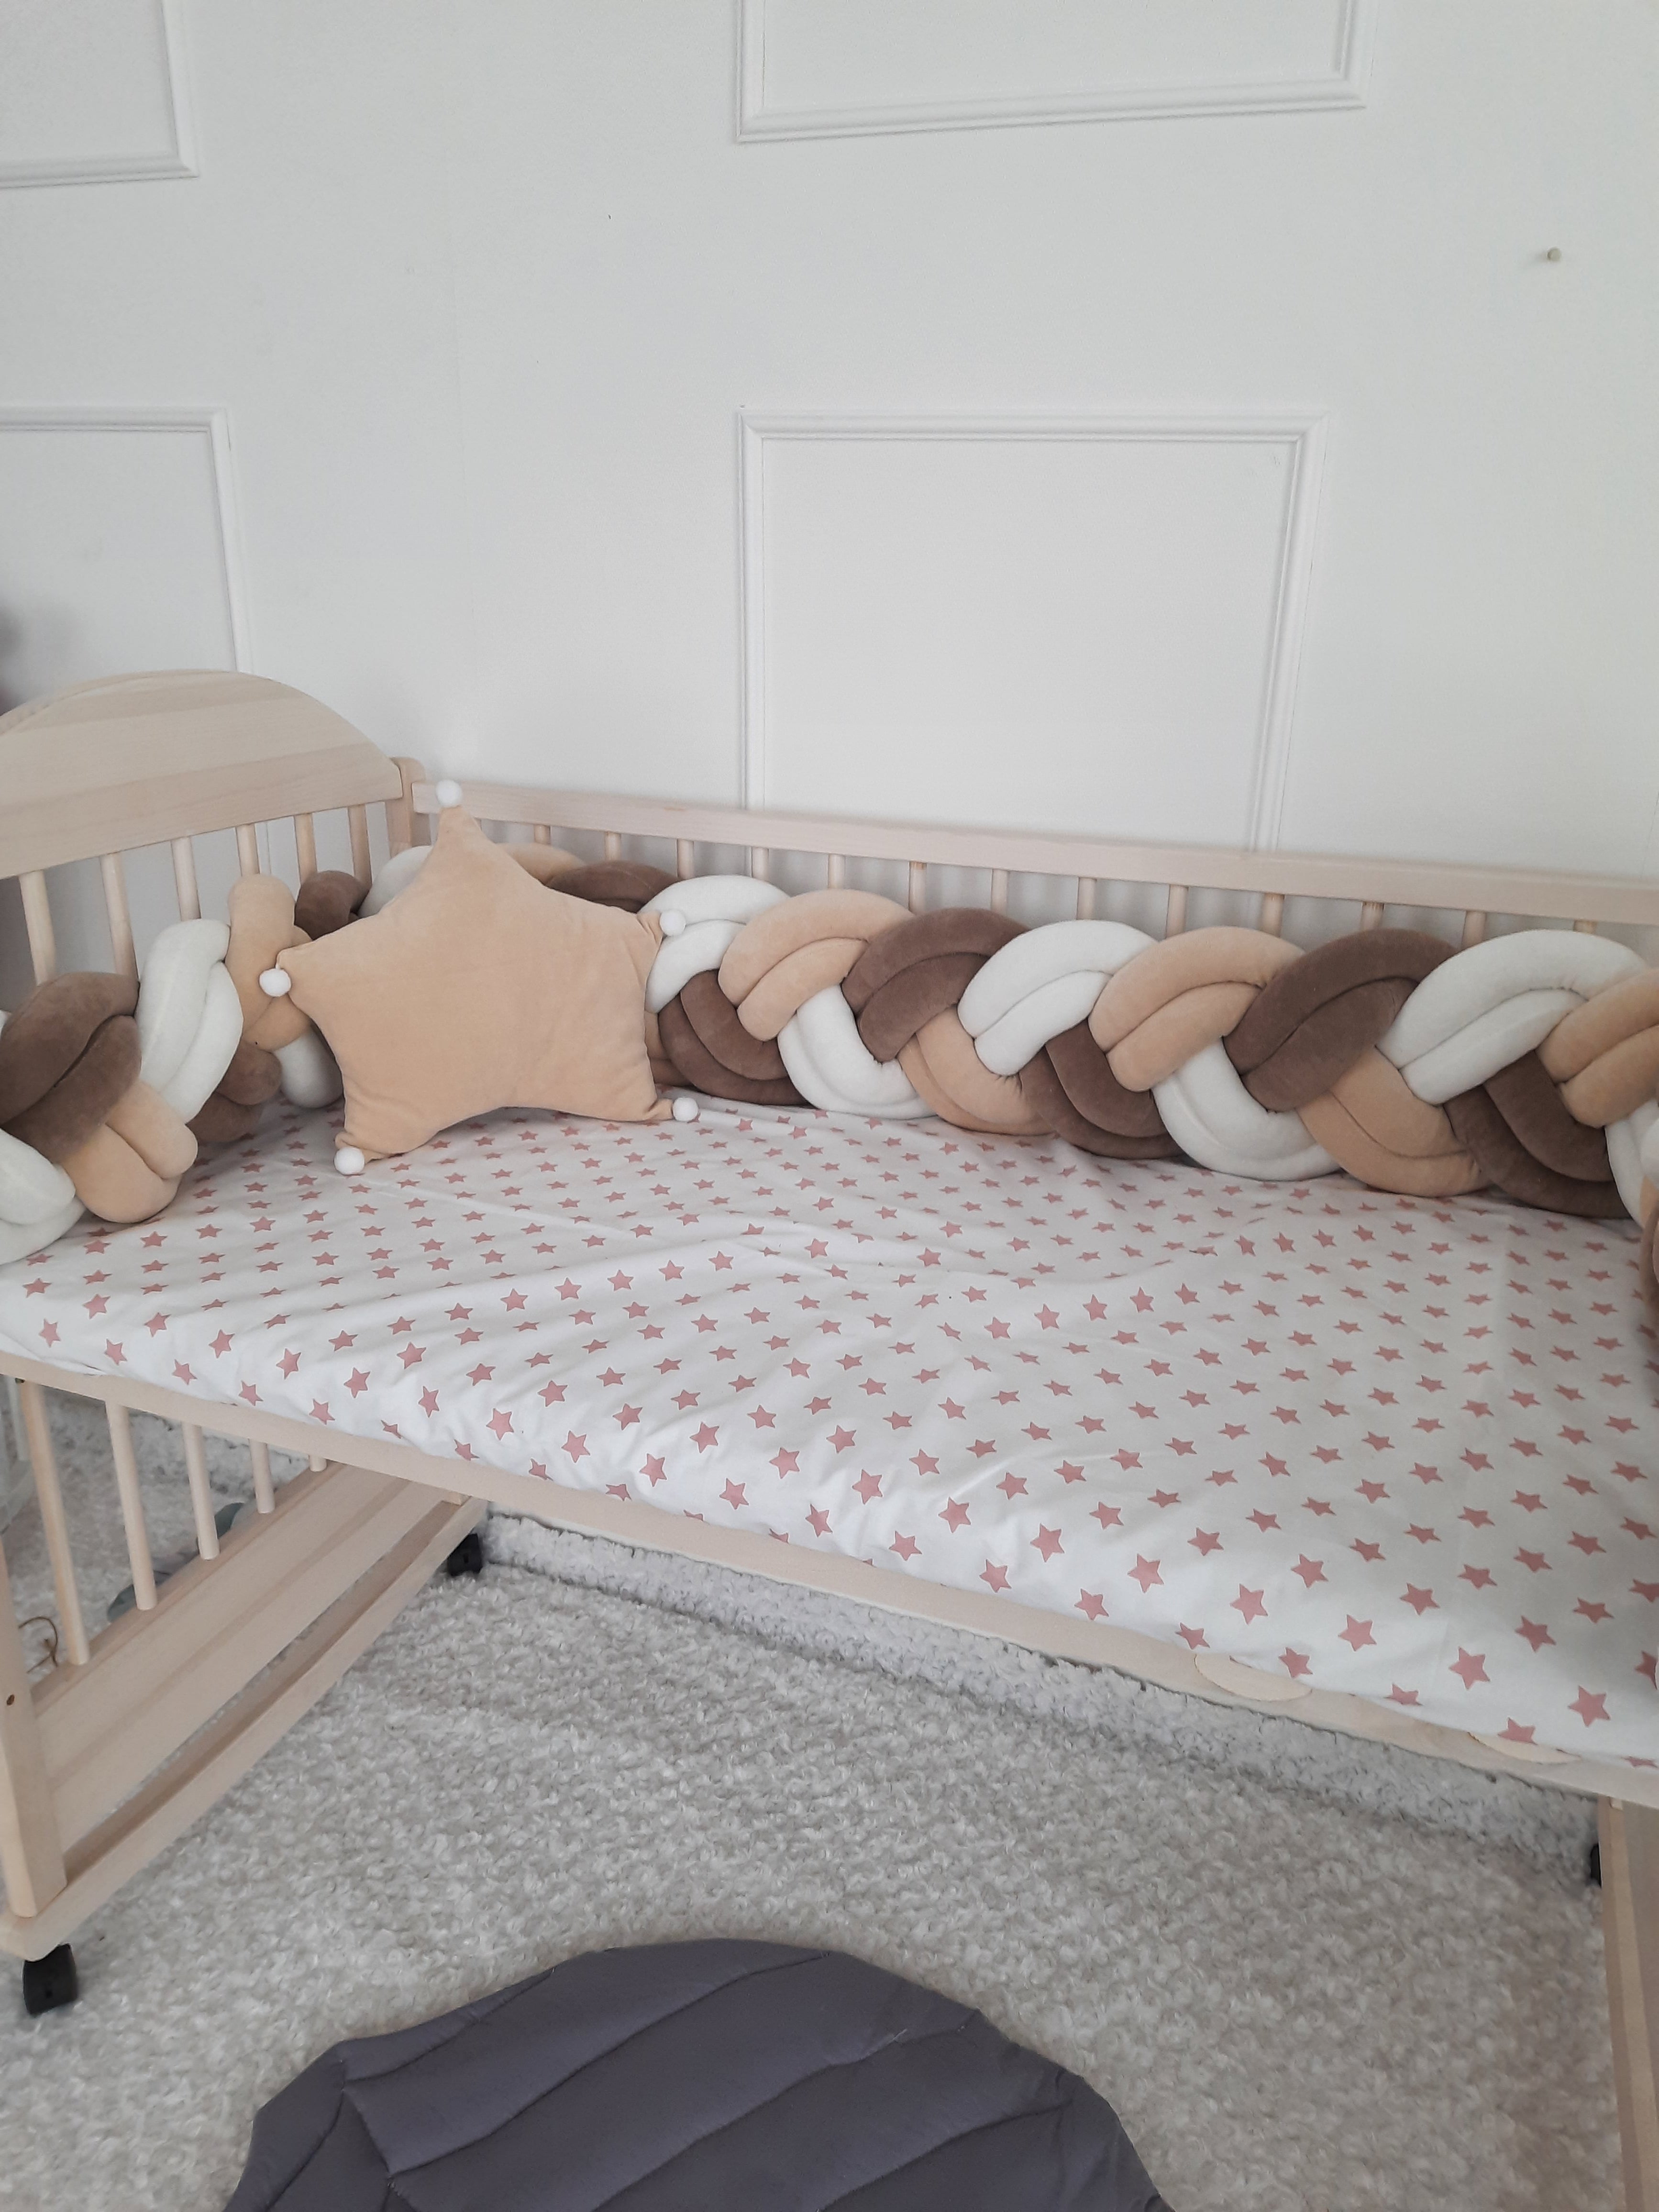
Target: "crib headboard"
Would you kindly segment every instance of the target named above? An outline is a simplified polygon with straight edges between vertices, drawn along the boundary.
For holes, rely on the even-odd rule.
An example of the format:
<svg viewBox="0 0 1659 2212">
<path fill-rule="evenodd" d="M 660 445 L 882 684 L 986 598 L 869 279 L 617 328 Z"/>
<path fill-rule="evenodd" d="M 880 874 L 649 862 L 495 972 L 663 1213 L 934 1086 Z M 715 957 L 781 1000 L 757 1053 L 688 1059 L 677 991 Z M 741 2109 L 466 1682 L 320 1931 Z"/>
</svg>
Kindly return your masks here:
<svg viewBox="0 0 1659 2212">
<path fill-rule="evenodd" d="M 200 914 L 192 838 L 234 829 L 242 873 L 260 870 L 257 825 L 291 818 L 301 876 L 316 871 L 314 815 L 336 809 L 347 812 L 354 869 L 366 878 L 371 871 L 368 807 L 383 803 L 392 850 L 410 842 L 409 797 L 416 764 L 392 761 L 343 719 L 303 693 L 258 677 L 215 672 L 168 672 L 104 679 L 69 688 L 0 717 L 0 878 L 18 878 L 36 981 L 57 973 L 56 941 L 44 872 L 69 862 L 97 858 L 116 966 L 137 973 L 122 856 L 147 847 L 169 845 L 180 917 Z"/>
</svg>

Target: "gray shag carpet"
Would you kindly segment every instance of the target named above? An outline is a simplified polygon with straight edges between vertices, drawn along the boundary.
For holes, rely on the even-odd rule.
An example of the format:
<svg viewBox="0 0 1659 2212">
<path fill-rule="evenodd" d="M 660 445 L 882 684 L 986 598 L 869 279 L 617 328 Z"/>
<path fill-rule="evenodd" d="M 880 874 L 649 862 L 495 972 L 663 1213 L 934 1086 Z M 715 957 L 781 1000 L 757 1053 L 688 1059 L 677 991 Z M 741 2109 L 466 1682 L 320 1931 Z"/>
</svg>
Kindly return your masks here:
<svg viewBox="0 0 1659 2212">
<path fill-rule="evenodd" d="M 1593 1818 L 1584 1802 L 1206 1704 L 843 1601 L 497 1517 L 483 1580 L 434 1581 L 350 1674 L 223 1801 L 82 1932 L 82 2003 L 33 2021 L 0 1990 L 0 2201 L 9 2212 L 218 2212 L 237 2181 L 255 2109 L 329 2044 L 410 2024 L 588 1948 L 724 1934 L 842 1948 L 981 2008 L 999 2027 L 1084 2075 L 1109 2100 L 1175 2212 L 1358 2212 L 1437 2203 L 1463 2212 L 1608 2212 L 1620 2202 L 1597 1893 L 1583 1879 Z M 53 1415 L 90 1610 L 100 1612 L 126 1577 L 100 1418 L 62 1399 Z M 136 1421 L 155 1549 L 188 1542 L 189 1510 L 168 1431 Z M 51 1609 L 33 1508 L 5 1533 L 21 1612 Z M 246 1494 L 246 1456 L 214 1444 L 210 1465 L 222 1501 Z"/>
</svg>

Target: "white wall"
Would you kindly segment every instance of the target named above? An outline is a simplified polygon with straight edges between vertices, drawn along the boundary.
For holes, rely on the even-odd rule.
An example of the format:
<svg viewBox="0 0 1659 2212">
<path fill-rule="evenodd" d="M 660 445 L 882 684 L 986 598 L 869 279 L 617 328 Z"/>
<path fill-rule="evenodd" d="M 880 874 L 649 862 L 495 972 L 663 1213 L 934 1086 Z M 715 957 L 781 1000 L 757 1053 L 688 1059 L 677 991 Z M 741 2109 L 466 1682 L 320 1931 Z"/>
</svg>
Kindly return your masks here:
<svg viewBox="0 0 1659 2212">
<path fill-rule="evenodd" d="M 1658 873 L 1659 11 L 1644 0 L 0 0 L 0 692 L 9 699 L 110 667 L 234 659 L 318 692 L 385 744 L 459 771 L 727 799 L 746 787 L 782 804 Z"/>
</svg>

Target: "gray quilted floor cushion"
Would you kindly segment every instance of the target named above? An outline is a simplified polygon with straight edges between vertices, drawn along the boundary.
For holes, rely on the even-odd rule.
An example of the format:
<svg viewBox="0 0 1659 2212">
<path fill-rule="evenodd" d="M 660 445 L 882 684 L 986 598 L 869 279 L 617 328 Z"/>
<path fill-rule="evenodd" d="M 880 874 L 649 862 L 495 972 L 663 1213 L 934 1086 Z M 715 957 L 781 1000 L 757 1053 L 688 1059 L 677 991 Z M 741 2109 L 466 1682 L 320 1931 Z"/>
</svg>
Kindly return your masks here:
<svg viewBox="0 0 1659 2212">
<path fill-rule="evenodd" d="M 843 1955 L 757 1942 L 714 1941 L 592 1954 L 405 2032 L 341 2044 L 323 2055 L 256 2116 L 247 2167 L 227 2212 L 1167 2212 L 1112 2111 L 1084 2081 L 1006 2039 L 974 2011 Z"/>
</svg>

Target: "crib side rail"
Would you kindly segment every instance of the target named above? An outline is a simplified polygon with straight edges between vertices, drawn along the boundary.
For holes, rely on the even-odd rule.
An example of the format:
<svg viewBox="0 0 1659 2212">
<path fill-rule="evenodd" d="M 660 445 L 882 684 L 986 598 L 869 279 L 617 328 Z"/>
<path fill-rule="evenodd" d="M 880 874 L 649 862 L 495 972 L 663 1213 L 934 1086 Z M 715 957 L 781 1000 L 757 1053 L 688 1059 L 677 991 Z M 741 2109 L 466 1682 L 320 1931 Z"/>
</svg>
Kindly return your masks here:
<svg viewBox="0 0 1659 2212">
<path fill-rule="evenodd" d="M 696 873 L 699 846 L 744 851 L 751 874 L 769 878 L 783 854 L 822 859 L 830 886 L 842 882 L 850 860 L 904 864 L 908 904 L 917 911 L 927 903 L 927 871 L 938 867 L 989 874 L 989 905 L 1006 907 L 1011 877 L 1071 879 L 1079 916 L 1094 914 L 1103 893 L 1120 884 L 1164 890 L 1164 933 L 1176 934 L 1187 926 L 1190 895 L 1200 890 L 1252 896 L 1258 926 L 1277 934 L 1288 898 L 1358 906 L 1359 927 L 1378 927 L 1389 908 L 1461 915 L 1463 942 L 1478 942 L 1493 917 L 1565 921 L 1584 931 L 1601 925 L 1659 927 L 1659 881 L 1455 864 L 1121 842 L 1040 832 L 927 825 L 790 813 L 471 781 L 462 786 L 465 805 L 483 822 L 529 827 L 544 842 L 562 830 L 599 834 L 608 856 L 619 854 L 624 837 L 672 846 L 672 869 L 680 878 Z M 434 784 L 417 775 L 409 796 L 419 837 L 440 805 Z"/>
</svg>

